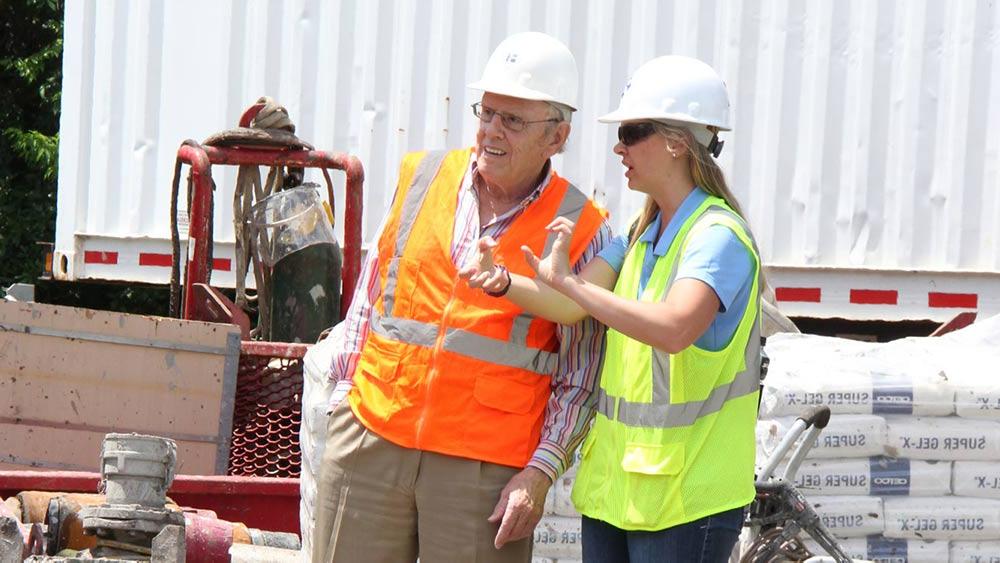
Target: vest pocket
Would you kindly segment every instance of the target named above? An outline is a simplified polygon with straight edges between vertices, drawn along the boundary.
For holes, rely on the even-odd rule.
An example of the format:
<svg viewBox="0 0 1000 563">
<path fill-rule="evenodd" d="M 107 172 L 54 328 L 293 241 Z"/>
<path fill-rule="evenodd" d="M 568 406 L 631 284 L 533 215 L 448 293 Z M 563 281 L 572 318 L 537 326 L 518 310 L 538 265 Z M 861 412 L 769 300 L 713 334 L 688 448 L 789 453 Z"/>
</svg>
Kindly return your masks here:
<svg viewBox="0 0 1000 563">
<path fill-rule="evenodd" d="M 506 412 L 521 415 L 528 414 L 532 409 L 535 399 L 535 390 L 532 386 L 505 378 L 481 375 L 476 378 L 473 391 L 474 398 L 482 405 Z"/>
<path fill-rule="evenodd" d="M 620 500 L 622 524 L 625 529 L 638 529 L 647 530 L 659 528 L 667 513 L 684 513 L 684 503 L 680 495 L 679 478 L 684 466 L 685 448 L 684 443 L 651 444 L 630 442 L 625 445 L 621 466 L 624 471 L 624 495 Z"/>
<path fill-rule="evenodd" d="M 685 452 L 683 443 L 652 444 L 634 443 L 630 442 L 626 444 L 621 462 L 622 469 L 627 472 L 648 475 L 677 475 L 683 469 Z"/>
</svg>

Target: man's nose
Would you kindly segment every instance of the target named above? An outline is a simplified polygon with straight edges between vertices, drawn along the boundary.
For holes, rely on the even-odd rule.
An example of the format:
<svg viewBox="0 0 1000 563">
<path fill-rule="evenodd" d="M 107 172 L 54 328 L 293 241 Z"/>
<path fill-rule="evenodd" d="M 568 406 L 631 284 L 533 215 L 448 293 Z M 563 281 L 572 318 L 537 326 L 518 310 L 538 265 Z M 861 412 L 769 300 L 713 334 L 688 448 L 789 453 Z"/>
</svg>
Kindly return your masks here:
<svg viewBox="0 0 1000 563">
<path fill-rule="evenodd" d="M 502 135 L 503 129 L 501 125 L 501 119 L 499 114 L 494 113 L 491 117 L 489 121 L 481 120 L 481 126 L 486 134 L 492 137 L 498 137 Z"/>
</svg>

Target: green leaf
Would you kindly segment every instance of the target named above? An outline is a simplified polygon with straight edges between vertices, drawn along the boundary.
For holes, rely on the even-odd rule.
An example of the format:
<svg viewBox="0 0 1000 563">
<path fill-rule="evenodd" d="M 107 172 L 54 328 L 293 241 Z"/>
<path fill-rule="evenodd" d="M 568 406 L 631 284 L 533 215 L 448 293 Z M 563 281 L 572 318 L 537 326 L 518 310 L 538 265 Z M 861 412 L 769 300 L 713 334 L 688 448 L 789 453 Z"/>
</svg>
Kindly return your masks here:
<svg viewBox="0 0 1000 563">
<path fill-rule="evenodd" d="M 50 136 L 34 130 L 24 131 L 13 128 L 6 128 L 3 135 L 8 139 L 15 153 L 36 169 L 42 173 L 44 179 L 48 181 L 55 179 L 57 175 L 58 159 L 58 133 Z"/>
</svg>

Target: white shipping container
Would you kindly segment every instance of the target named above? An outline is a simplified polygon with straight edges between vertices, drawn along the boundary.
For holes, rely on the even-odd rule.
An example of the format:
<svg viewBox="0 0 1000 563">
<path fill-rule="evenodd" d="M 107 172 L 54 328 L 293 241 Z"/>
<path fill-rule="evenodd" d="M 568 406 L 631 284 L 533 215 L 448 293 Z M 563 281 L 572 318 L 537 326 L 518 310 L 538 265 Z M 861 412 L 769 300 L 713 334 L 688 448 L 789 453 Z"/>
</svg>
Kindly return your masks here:
<svg viewBox="0 0 1000 563">
<path fill-rule="evenodd" d="M 756 234 L 780 306 L 789 315 L 862 319 L 949 318 L 962 309 L 1000 312 L 1000 41 L 1000 3 L 989 0 L 895 0 L 871 1 L 709 0 L 677 3 L 648 0 L 457 1 L 267 0 L 171 1 L 82 0 L 66 3 L 55 274 L 60 279 L 109 279 L 165 283 L 169 275 L 169 189 L 178 145 L 235 126 L 244 108 L 266 93 L 287 106 L 301 137 L 322 149 L 355 154 L 365 164 L 364 237 L 369 244 L 392 196 L 398 162 L 407 150 L 469 146 L 478 125 L 468 106 L 479 98 L 464 86 L 478 77 L 492 49 L 508 34 L 528 30 L 546 31 L 569 45 L 581 70 L 580 107 L 566 153 L 556 158 L 557 169 L 610 208 L 617 229 L 640 206 L 641 198 L 625 189 L 620 160 L 611 153 L 616 129 L 595 120 L 614 107 L 629 74 L 652 57 L 668 53 L 696 56 L 715 66 L 730 86 L 734 126 L 720 160 Z M 215 257 L 232 258 L 231 202 L 235 172 L 216 168 Z M 222 269 L 212 282 L 232 286 L 232 273 Z M 337 175 L 339 201 L 343 201 L 343 175 Z"/>
</svg>

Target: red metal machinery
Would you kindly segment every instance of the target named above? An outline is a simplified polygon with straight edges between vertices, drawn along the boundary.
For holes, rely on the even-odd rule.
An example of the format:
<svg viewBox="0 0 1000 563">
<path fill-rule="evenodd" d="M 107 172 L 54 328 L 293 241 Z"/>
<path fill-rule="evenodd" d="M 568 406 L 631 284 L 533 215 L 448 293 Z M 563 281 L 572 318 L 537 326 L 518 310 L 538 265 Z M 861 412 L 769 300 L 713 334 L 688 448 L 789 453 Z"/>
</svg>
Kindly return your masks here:
<svg viewBox="0 0 1000 563">
<path fill-rule="evenodd" d="M 343 318 L 350 303 L 360 269 L 361 225 L 363 206 L 363 167 L 359 159 L 348 154 L 309 150 L 294 150 L 266 148 L 252 146 L 220 147 L 205 146 L 189 141 L 181 145 L 178 151 L 178 160 L 189 165 L 194 190 L 190 211 L 189 242 L 192 246 L 184 278 L 183 318 L 194 318 L 192 290 L 194 284 L 208 282 L 209 232 L 213 193 L 211 173 L 213 165 L 233 165 L 282 166 L 343 170 L 346 174 L 346 186 L 344 232 L 341 313 Z M 264 104 L 256 104 L 241 117 L 240 125 L 246 127 Z"/>
<path fill-rule="evenodd" d="M 191 193 L 189 231 L 189 257 L 184 277 L 181 316 L 187 319 L 201 318 L 203 302 L 198 301 L 195 285 L 208 284 L 211 224 L 209 215 L 213 207 L 212 165 L 233 165 L 280 166 L 321 169 L 329 182 L 329 168 L 346 172 L 346 185 L 341 304 L 340 317 L 344 316 L 350 304 L 360 270 L 362 203 L 364 174 L 360 159 L 346 154 L 247 144 L 226 147 L 206 146 L 187 140 L 178 150 L 178 168 L 182 162 L 190 166 Z M 302 361 L 307 345 L 245 341 L 242 345 L 237 385 L 229 468 L 229 475 L 272 477 L 295 477 L 299 475 L 300 454 L 298 444 L 298 431 L 301 415 Z M 259 103 L 246 110 L 240 121 L 240 127 L 247 127 L 264 105 Z"/>
<path fill-rule="evenodd" d="M 299 464 L 298 431 L 301 413 L 302 359 L 308 346 L 304 344 L 245 341 L 241 345 L 228 476 L 177 475 L 168 494 L 178 504 L 212 510 L 221 518 L 264 530 L 298 532 L 299 486 Z M 350 304 L 360 270 L 363 168 L 357 157 L 339 153 L 254 146 L 215 147 L 187 141 L 178 149 L 178 162 L 189 165 L 193 191 L 191 196 L 188 259 L 183 285 L 182 318 L 195 318 L 198 304 L 193 287 L 209 282 L 210 216 L 213 194 L 212 165 L 255 165 L 321 169 L 327 177 L 329 168 L 346 172 L 346 185 L 341 305 L 342 318 Z M 0 499 L 27 490 L 75 492 L 96 492 L 101 474 L 81 472 L 0 471 Z M 215 541 L 227 534 L 203 525 L 194 550 L 215 548 L 226 543 Z M 254 105 L 242 116 L 240 125 L 245 128 L 264 104 Z"/>
</svg>

